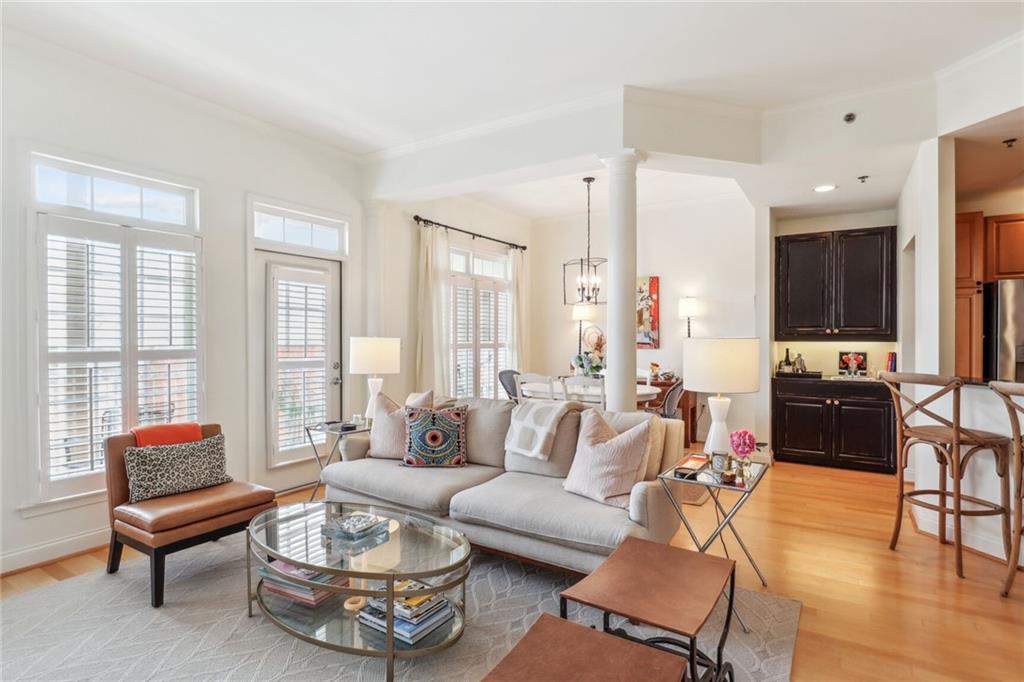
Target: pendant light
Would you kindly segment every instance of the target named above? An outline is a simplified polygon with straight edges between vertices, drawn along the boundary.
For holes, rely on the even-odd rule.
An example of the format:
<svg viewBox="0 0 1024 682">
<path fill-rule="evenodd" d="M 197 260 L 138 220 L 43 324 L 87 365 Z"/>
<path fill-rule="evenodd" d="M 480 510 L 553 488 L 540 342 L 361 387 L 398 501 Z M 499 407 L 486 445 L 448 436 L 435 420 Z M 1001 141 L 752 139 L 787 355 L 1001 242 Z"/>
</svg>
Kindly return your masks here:
<svg viewBox="0 0 1024 682">
<path fill-rule="evenodd" d="M 584 257 L 568 261 L 563 264 L 563 303 L 567 305 L 593 305 L 602 304 L 607 301 L 601 299 L 601 280 L 598 269 L 608 261 L 604 258 L 591 256 L 591 185 L 595 181 L 595 177 L 586 177 L 582 179 L 586 186 L 587 196 L 586 250 Z"/>
</svg>

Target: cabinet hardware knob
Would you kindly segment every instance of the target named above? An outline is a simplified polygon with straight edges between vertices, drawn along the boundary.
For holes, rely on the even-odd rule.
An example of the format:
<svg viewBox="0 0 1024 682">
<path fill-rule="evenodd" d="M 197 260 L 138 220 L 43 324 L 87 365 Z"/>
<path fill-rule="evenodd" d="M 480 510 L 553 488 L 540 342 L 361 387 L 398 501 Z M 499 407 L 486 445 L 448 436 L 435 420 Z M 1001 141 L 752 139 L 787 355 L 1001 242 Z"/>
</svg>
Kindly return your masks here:
<svg viewBox="0 0 1024 682">
<path fill-rule="evenodd" d="M 834 406 L 835 405 L 839 405 L 840 403 L 841 402 L 837 399 L 833 401 Z"/>
<path fill-rule="evenodd" d="M 833 331 L 829 328 L 826 328 L 825 333 L 827 334 L 831 334 L 832 332 Z"/>
<path fill-rule="evenodd" d="M 831 399 L 828 399 L 825 401 L 826 405 L 831 405 L 832 403 Z"/>
</svg>

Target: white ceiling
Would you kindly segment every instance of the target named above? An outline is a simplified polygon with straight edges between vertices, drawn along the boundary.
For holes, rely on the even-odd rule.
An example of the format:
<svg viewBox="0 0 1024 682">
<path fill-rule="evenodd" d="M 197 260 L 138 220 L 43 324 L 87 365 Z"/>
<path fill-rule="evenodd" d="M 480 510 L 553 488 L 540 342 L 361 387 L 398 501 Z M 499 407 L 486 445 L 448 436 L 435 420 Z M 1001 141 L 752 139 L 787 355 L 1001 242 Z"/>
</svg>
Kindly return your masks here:
<svg viewBox="0 0 1024 682">
<path fill-rule="evenodd" d="M 956 133 L 956 188 L 958 195 L 987 191 L 1007 186 L 1024 184 L 1024 108 L 1020 108 L 970 127 Z M 1008 148 L 1002 141 L 1016 137 L 1018 141 Z"/>
<path fill-rule="evenodd" d="M 26 3 L 5 1 L 2 23 L 232 108 L 330 142 L 358 155 L 387 149 L 531 111 L 605 93 L 629 84 L 758 108 L 769 108 L 900 80 L 921 78 L 1021 29 L 1021 3 L 675 3 L 504 3 L 343 4 L 339 3 Z"/>
<path fill-rule="evenodd" d="M 609 200 L 608 170 L 601 169 L 590 172 L 543 179 L 472 194 L 474 198 L 514 213 L 537 220 L 586 212 L 586 187 L 582 179 L 588 175 L 596 178 L 591 188 L 591 203 L 593 213 L 606 212 Z M 664 204 L 702 200 L 723 196 L 744 197 L 743 193 L 735 181 L 731 179 L 645 169 L 641 167 L 637 172 L 637 204 L 641 207 L 651 207 Z"/>
</svg>

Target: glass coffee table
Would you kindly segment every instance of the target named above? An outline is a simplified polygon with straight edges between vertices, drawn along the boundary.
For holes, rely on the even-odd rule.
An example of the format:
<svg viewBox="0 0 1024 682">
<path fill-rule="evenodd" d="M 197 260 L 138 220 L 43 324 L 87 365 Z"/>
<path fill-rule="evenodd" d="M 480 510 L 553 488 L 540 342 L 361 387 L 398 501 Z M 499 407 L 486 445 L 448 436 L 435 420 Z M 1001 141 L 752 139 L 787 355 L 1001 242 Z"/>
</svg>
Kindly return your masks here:
<svg viewBox="0 0 1024 682">
<path fill-rule="evenodd" d="M 254 601 L 270 621 L 299 639 L 329 649 L 357 655 L 386 658 L 387 680 L 394 680 L 395 659 L 430 655 L 453 645 L 462 636 L 465 625 L 465 583 L 470 573 L 470 544 L 463 534 L 430 518 L 387 507 L 349 503 L 319 502 L 288 505 L 268 510 L 253 518 L 246 535 L 247 604 L 250 618 Z M 402 640 L 405 623 L 395 613 L 421 597 L 424 603 L 436 594 L 444 598 L 452 610 L 450 618 L 438 608 L 437 621 L 442 623 L 411 644 Z M 330 529 L 344 516 L 354 512 L 379 516 L 378 530 L 368 537 L 357 540 L 345 539 Z M 382 608 L 375 615 L 379 627 L 371 627 L 358 616 L 363 606 L 372 613 L 374 600 Z M 403 585 L 406 580 L 418 581 L 423 585 Z M 259 579 L 253 584 L 253 564 Z M 396 605 L 396 595 L 403 603 Z"/>
</svg>

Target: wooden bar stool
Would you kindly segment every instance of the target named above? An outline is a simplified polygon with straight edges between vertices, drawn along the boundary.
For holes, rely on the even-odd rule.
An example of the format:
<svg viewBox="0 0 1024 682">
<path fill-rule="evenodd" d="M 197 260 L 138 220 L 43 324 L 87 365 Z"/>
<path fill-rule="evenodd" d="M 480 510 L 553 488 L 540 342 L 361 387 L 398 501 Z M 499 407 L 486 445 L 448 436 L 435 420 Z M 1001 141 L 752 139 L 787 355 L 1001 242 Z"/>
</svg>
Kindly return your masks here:
<svg viewBox="0 0 1024 682">
<path fill-rule="evenodd" d="M 1009 555 L 1010 550 L 1009 467 L 1010 438 L 997 434 L 963 427 L 960 423 L 960 391 L 964 382 L 956 377 L 921 374 L 884 372 L 879 375 L 892 392 L 897 420 L 896 446 L 899 459 L 897 469 L 897 512 L 890 548 L 896 549 L 902 522 L 904 502 L 936 511 L 939 516 L 938 535 L 940 543 L 946 544 L 946 514 L 953 514 L 957 576 L 964 577 L 961 520 L 963 516 L 1002 515 L 1002 522 L 1004 551 Z M 997 475 L 1001 478 L 1001 504 L 962 494 L 961 487 L 964 471 L 975 454 L 985 450 L 993 451 Z M 904 490 L 904 475 L 910 448 L 918 444 L 928 445 L 933 449 L 939 466 L 939 489 Z M 901 387 L 908 384 L 935 386 L 940 388 L 919 402 L 901 391 Z M 952 394 L 952 420 L 946 419 L 926 407 L 948 394 Z M 910 424 L 908 420 L 917 412 L 939 423 L 926 425 Z M 918 498 L 936 495 L 940 499 L 937 505 Z M 951 473 L 953 492 L 947 492 L 947 472 Z M 981 508 L 962 509 L 963 500 Z M 952 496 L 952 508 L 948 505 Z M 904 410 L 904 402 L 909 409 Z"/>
<path fill-rule="evenodd" d="M 1008 569 L 1002 593 L 1004 597 L 1008 596 L 1017 572 L 1020 554 L 1022 531 L 1022 516 L 1024 516 L 1024 475 L 1022 471 L 1024 464 L 1022 454 L 1022 439 L 1020 417 L 1024 412 L 1024 406 L 1014 401 L 1013 397 L 1024 397 L 1024 383 L 1004 382 L 992 381 L 988 386 L 1003 400 L 1006 406 L 1010 423 L 1012 436 L 1012 465 L 1011 469 L 1014 485 L 1011 540 L 1011 547 L 1007 557 Z"/>
</svg>

